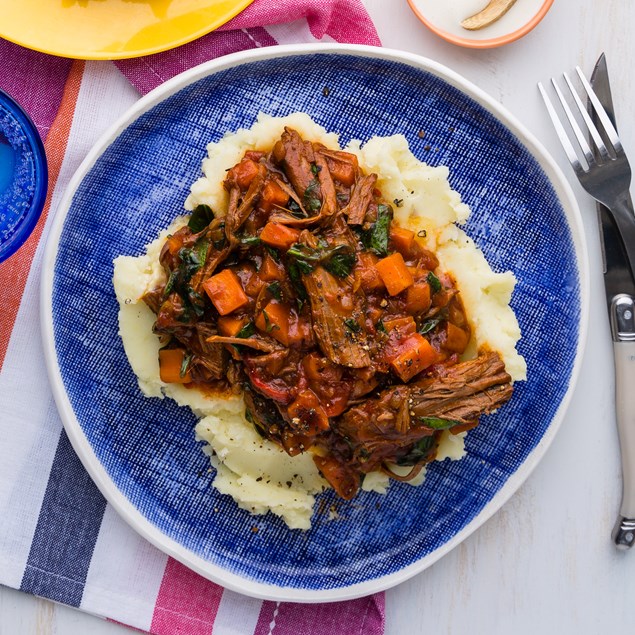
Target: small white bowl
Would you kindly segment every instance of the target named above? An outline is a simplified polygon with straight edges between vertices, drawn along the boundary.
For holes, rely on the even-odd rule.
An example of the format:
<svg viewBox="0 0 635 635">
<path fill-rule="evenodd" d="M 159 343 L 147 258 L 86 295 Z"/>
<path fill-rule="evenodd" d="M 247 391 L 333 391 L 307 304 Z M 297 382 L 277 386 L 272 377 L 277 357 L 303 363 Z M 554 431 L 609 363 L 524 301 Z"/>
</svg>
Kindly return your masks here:
<svg viewBox="0 0 635 635">
<path fill-rule="evenodd" d="M 514 4 L 501 18 L 484 28 L 472 31 L 462 27 L 460 22 L 486 7 L 488 0 L 460 0 L 452 2 L 440 2 L 436 0 L 408 0 L 410 7 L 418 18 L 432 31 L 447 41 L 462 46 L 472 48 L 495 48 L 514 41 L 530 32 L 542 19 L 553 4 L 553 0 L 523 0 Z"/>
</svg>

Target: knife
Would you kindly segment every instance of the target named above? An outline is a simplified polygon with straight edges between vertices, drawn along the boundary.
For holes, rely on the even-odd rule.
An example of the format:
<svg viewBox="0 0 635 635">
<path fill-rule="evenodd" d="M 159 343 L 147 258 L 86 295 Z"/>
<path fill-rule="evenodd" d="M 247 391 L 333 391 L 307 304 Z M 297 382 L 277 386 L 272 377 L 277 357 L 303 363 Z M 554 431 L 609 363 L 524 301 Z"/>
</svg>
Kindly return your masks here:
<svg viewBox="0 0 635 635">
<path fill-rule="evenodd" d="M 612 533 L 613 543 L 620 549 L 628 549 L 635 544 L 635 278 L 630 269 L 622 241 L 611 215 L 607 208 L 597 203 L 604 270 L 604 282 L 614 351 L 616 415 L 622 466 L 623 488 L 621 504 L 617 521 Z M 601 54 L 591 76 L 591 85 L 614 125 L 615 116 L 605 55 Z M 599 121 L 590 105 L 589 110 L 596 126 Z"/>
</svg>

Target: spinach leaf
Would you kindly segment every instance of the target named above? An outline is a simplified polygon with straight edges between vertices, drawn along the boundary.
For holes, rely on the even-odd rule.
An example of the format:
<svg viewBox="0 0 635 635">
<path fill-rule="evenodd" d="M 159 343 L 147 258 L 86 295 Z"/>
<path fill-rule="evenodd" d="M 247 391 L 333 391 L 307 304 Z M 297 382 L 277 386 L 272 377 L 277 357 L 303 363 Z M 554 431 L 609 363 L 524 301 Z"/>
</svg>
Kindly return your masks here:
<svg viewBox="0 0 635 635">
<path fill-rule="evenodd" d="M 258 245 L 261 241 L 260 237 L 248 235 L 244 235 L 239 238 L 240 243 L 245 246 L 250 247 Z"/>
<path fill-rule="evenodd" d="M 332 254 L 328 261 L 326 261 L 323 265 L 325 269 L 337 277 L 344 278 L 350 274 L 356 262 L 356 257 L 353 252 L 347 251 L 349 252 L 341 252 Z"/>
<path fill-rule="evenodd" d="M 436 293 L 442 290 L 442 285 L 438 277 L 431 271 L 427 274 L 427 281 L 430 286 L 433 293 Z"/>
<path fill-rule="evenodd" d="M 303 197 L 303 203 L 305 208 L 311 212 L 319 212 L 322 203 L 318 196 L 319 190 L 319 181 L 315 178 L 313 178 L 305 190 Z"/>
<path fill-rule="evenodd" d="M 299 219 L 306 218 L 307 216 L 304 210 L 300 206 L 293 198 L 290 198 L 288 202 L 287 208 L 291 215 Z"/>
<path fill-rule="evenodd" d="M 196 207 L 193 211 L 188 222 L 188 226 L 194 233 L 198 233 L 207 227 L 214 219 L 214 212 L 208 205 L 202 204 Z"/>
<path fill-rule="evenodd" d="M 451 428 L 458 424 L 459 422 L 452 420 L 445 419 L 434 417 L 419 417 L 417 422 L 422 425 L 431 428 L 435 430 L 446 430 Z"/>
<path fill-rule="evenodd" d="M 349 275 L 355 263 L 356 258 L 354 253 L 348 245 L 341 244 L 330 248 L 327 243 L 320 244 L 320 248 L 314 248 L 302 243 L 296 243 L 291 246 L 287 252 L 287 256 L 295 262 L 300 273 L 305 274 L 311 273 L 318 265 L 322 265 L 329 272 L 338 277 L 343 278 Z"/>
<path fill-rule="evenodd" d="M 411 466 L 426 460 L 431 456 L 435 449 L 437 444 L 436 435 L 431 435 L 422 438 L 411 447 L 408 453 L 397 460 L 397 464 L 400 465 Z"/>
<path fill-rule="evenodd" d="M 419 333 L 423 335 L 431 331 L 442 321 L 441 318 L 430 318 L 432 319 L 425 320 L 422 324 L 421 328 L 419 329 Z"/>
<path fill-rule="evenodd" d="M 267 286 L 267 290 L 276 300 L 281 301 L 282 299 L 282 292 L 281 283 L 278 281 L 274 281 Z"/>
<path fill-rule="evenodd" d="M 287 266 L 289 277 L 297 296 L 296 301 L 299 313 L 308 299 L 308 295 L 301 278 L 302 274 L 298 266 L 297 260 L 290 260 Z"/>
<path fill-rule="evenodd" d="M 244 339 L 248 338 L 255 334 L 255 327 L 252 322 L 248 322 L 237 332 L 235 337 L 239 338 Z"/>
<path fill-rule="evenodd" d="M 390 224 L 392 220 L 392 209 L 388 206 L 379 204 L 378 208 L 377 219 L 370 229 L 361 232 L 361 241 L 365 249 L 370 251 L 381 257 L 386 257 L 389 253 L 388 248 Z"/>
<path fill-rule="evenodd" d="M 179 374 L 182 379 L 187 374 L 193 355 L 190 353 L 188 353 L 183 356 L 182 364 L 181 365 Z"/>
</svg>

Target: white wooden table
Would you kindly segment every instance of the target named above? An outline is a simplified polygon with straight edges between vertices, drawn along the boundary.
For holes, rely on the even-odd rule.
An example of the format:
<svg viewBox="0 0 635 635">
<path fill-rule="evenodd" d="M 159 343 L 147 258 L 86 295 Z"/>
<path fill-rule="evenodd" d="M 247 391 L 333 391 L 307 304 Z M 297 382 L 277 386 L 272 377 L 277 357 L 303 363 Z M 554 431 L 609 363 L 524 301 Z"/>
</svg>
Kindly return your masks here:
<svg viewBox="0 0 635 635">
<path fill-rule="evenodd" d="M 439 61 L 471 80 L 503 104 L 541 140 L 565 171 L 579 200 L 586 228 L 590 253 L 592 294 L 590 329 L 582 370 L 565 422 L 544 459 L 523 486 L 495 516 L 456 549 L 419 576 L 386 593 L 387 635 L 418 634 L 557 634 L 596 635 L 615 632 L 635 632 L 635 553 L 618 553 L 608 539 L 617 514 L 621 485 L 617 435 L 614 421 L 612 356 L 604 298 L 594 205 L 577 184 L 551 129 L 535 84 L 579 65 L 589 74 L 600 52 L 607 53 L 618 120 L 626 149 L 635 160 L 635 87 L 632 81 L 635 58 L 635 4 L 628 0 L 558 0 L 542 23 L 525 38 L 499 49 L 479 51 L 454 47 L 431 33 L 414 17 L 405 0 L 364 0 L 385 46 L 410 51 Z M 0 635 L 57 633 L 65 635 L 130 633 L 129 629 L 5 588 L 0 588 Z"/>
</svg>

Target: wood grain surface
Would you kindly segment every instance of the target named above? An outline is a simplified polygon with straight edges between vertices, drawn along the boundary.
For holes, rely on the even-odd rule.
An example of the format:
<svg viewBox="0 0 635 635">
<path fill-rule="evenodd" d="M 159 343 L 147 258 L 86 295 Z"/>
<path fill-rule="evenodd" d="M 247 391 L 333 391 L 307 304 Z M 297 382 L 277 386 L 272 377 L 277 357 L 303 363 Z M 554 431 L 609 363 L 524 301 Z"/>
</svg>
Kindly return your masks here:
<svg viewBox="0 0 635 635">
<path fill-rule="evenodd" d="M 417 53 L 443 63 L 475 83 L 509 109 L 550 151 L 575 189 L 587 232 L 591 272 L 592 302 L 589 335 L 579 381 L 565 421 L 542 462 L 511 500 L 490 520 L 447 556 L 419 575 L 387 592 L 387 635 L 460 635 L 469 634 L 508 635 L 598 635 L 615 632 L 635 632 L 635 553 L 619 553 L 609 539 L 619 505 L 621 478 L 613 398 L 614 384 L 612 354 L 604 297 L 594 203 L 578 187 L 549 123 L 535 84 L 579 65 L 588 75 L 601 51 L 607 55 L 618 121 L 626 150 L 635 161 L 635 85 L 632 81 L 635 49 L 632 27 L 635 23 L 635 4 L 628 0 L 557 0 L 544 20 L 526 37 L 502 48 L 483 51 L 459 48 L 438 38 L 416 19 L 405 0 L 364 0 L 385 46 Z M 90 634 L 97 635 L 131 632 L 121 626 L 5 588 L 0 588 L 0 635 Z"/>
</svg>

